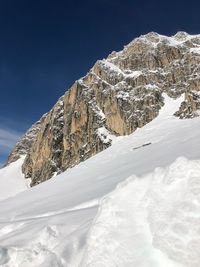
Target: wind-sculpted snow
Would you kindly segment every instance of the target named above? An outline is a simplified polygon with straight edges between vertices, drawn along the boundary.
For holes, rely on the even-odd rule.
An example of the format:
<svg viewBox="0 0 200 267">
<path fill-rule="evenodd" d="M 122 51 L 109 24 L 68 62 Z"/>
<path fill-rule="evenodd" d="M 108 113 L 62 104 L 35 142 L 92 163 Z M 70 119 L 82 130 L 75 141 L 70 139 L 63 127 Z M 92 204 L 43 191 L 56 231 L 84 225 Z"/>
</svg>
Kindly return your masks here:
<svg viewBox="0 0 200 267">
<path fill-rule="evenodd" d="M 199 251 L 200 247 L 200 161 L 188 161 L 184 158 L 180 158 L 166 170 L 159 169 L 154 172 L 150 189 L 147 193 L 148 213 L 148 219 L 153 239 L 153 245 L 165 253 L 171 258 L 183 264 L 184 266 L 193 267 L 199 266 L 200 262 L 200 255 Z"/>
<path fill-rule="evenodd" d="M 48 181 L 22 192 L 15 191 L 15 196 L 0 201 L 0 267 L 120 267 L 198 267 L 200 263 L 198 252 L 200 211 L 199 210 L 199 176 L 200 144 L 199 140 L 200 132 L 200 118 L 181 120 L 172 115 L 178 110 L 183 98 L 172 99 L 164 95 L 165 105 L 160 112 L 158 117 L 148 124 L 129 136 L 123 137 L 116 137 L 111 147 L 75 167 Z M 4 181 L 16 178 L 13 172 L 8 172 L 4 177 Z M 1 187 L 0 194 L 4 196 L 4 186 Z M 5 190 L 13 190 L 12 185 Z"/>
<path fill-rule="evenodd" d="M 199 266 L 200 262 L 200 255 L 199 251 L 200 245 L 200 161 L 190 161 L 185 158 L 178 158 L 175 162 L 167 168 L 158 168 L 151 174 L 140 178 L 132 176 L 118 186 L 115 190 L 103 199 L 100 206 L 98 215 L 93 224 L 88 241 L 88 245 L 84 260 L 81 266 L 88 267 L 108 267 L 123 266 L 130 267 L 134 266 L 141 267 L 150 267 L 154 266 L 165 267 L 174 267 L 178 266 L 193 267 Z"/>
</svg>

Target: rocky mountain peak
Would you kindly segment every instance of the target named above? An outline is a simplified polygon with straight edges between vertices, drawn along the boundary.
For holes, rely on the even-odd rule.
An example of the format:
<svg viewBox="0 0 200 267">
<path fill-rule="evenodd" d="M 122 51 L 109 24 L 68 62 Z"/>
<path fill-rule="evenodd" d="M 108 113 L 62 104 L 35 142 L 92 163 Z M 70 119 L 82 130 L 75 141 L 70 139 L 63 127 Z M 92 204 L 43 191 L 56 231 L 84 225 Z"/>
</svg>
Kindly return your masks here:
<svg viewBox="0 0 200 267">
<path fill-rule="evenodd" d="M 22 168 L 25 176 L 32 179 L 32 185 L 39 183 L 85 160 L 110 146 L 115 136 L 130 134 L 155 118 L 164 104 L 163 93 L 171 97 L 176 98 L 185 93 L 185 99 L 180 108 L 175 114 L 181 118 L 190 118 L 198 116 L 200 107 L 200 79 L 199 75 L 200 65 L 200 35 L 191 36 L 183 32 L 179 32 L 171 38 L 152 32 L 135 39 L 121 51 L 111 53 L 107 59 L 98 60 L 85 76 L 75 82 L 69 90 L 61 97 L 52 110 L 30 129 L 15 147 L 9 158 L 8 163 L 16 160 L 21 154 L 27 154 Z"/>
<path fill-rule="evenodd" d="M 179 31 L 172 37 L 175 39 L 179 41 L 183 41 L 188 40 L 186 39 L 193 37 L 187 33 L 183 31 Z"/>
</svg>

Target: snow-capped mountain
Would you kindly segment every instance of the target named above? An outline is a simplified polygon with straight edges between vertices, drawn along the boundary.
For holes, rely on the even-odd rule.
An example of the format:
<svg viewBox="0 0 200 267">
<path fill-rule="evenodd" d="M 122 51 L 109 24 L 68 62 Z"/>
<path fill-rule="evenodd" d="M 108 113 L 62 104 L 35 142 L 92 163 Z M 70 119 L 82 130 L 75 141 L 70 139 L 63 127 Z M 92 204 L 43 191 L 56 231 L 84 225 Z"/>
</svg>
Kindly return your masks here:
<svg viewBox="0 0 200 267">
<path fill-rule="evenodd" d="M 117 137 L 111 147 L 57 176 L 41 184 L 0 202 L 0 266 L 7 267 L 110 267 L 118 266 L 123 267 L 195 267 L 200 265 L 199 243 L 200 239 L 199 227 L 200 211 L 200 140 L 200 117 L 189 119 L 181 120 L 173 115 L 179 108 L 184 98 L 180 97 L 175 100 L 163 94 L 164 104 L 157 118 L 132 134 L 124 137 Z M 13 172 L 7 174 L 10 178 L 7 182 L 7 190 L 12 190 L 12 180 L 19 179 Z M 8 168 L 17 168 L 21 164 L 19 159 L 16 163 L 11 163 Z M 0 175 L 5 174 L 7 168 L 1 170 Z M 0 185 L 0 196 L 3 189 Z"/>
<path fill-rule="evenodd" d="M 13 150 L 8 160 L 8 165 L 0 170 L 0 266 L 5 267 L 150 267 L 196 267 L 200 265 L 200 255 L 199 251 L 200 241 L 200 126 L 200 81 L 198 72 L 200 60 L 200 35 L 192 36 L 179 31 L 175 36 L 167 37 L 152 33 L 140 37 L 134 40 L 120 52 L 114 52 L 106 59 L 97 62 L 87 75 L 75 83 L 56 104 L 51 111 L 43 116 L 22 138 Z"/>
<path fill-rule="evenodd" d="M 200 105 L 200 81 L 199 77 L 200 49 L 200 35 L 191 36 L 183 32 L 179 32 L 174 36 L 170 37 L 162 36 L 156 33 L 150 33 L 135 39 L 120 52 L 114 52 L 105 59 L 97 61 L 86 76 L 77 81 L 56 104 L 51 111 L 32 127 L 15 147 L 8 160 L 8 164 L 18 159 L 20 155 L 26 155 L 22 170 L 26 177 L 32 180 L 31 184 L 34 185 L 46 180 L 67 169 L 76 165 L 110 146 L 115 136 L 130 134 L 155 118 L 164 104 L 162 95 L 165 91 L 169 97 L 177 98 L 184 93 L 186 97 L 175 114 L 181 118 L 197 116 Z"/>
</svg>

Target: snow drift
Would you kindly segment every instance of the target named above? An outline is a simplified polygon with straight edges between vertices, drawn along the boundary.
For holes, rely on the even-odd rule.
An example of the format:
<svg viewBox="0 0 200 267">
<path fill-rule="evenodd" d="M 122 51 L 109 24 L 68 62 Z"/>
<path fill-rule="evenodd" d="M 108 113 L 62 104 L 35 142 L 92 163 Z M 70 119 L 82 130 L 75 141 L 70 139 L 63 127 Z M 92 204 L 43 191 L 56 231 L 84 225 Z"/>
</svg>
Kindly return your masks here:
<svg viewBox="0 0 200 267">
<path fill-rule="evenodd" d="M 182 98 L 174 100 L 165 95 L 165 105 L 156 119 L 129 136 L 117 138 L 114 142 L 113 146 L 77 166 L 46 182 L 0 202 L 0 266 L 7 267 L 51 267 L 92 267 L 112 267 L 116 266 L 125 267 L 133 266 L 142 267 L 197 267 L 200 263 L 198 250 L 200 242 L 199 230 L 200 210 L 200 144 L 199 140 L 200 132 L 200 118 L 180 120 L 172 115 L 179 108 Z"/>
<path fill-rule="evenodd" d="M 140 178 L 132 176 L 125 181 L 118 185 L 116 189 L 101 201 L 99 211 L 91 229 L 87 244 L 87 248 L 84 261 L 81 266 L 94 267 L 108 266 L 106 267 L 123 266 L 129 267 L 136 266 L 146 267 L 159 266 L 165 267 L 186 266 L 195 267 L 199 265 L 200 261 L 199 247 L 200 245 L 200 175 L 200 161 L 190 161 L 185 158 L 178 158 L 173 164 L 165 168 L 158 168 L 152 173 Z"/>
</svg>

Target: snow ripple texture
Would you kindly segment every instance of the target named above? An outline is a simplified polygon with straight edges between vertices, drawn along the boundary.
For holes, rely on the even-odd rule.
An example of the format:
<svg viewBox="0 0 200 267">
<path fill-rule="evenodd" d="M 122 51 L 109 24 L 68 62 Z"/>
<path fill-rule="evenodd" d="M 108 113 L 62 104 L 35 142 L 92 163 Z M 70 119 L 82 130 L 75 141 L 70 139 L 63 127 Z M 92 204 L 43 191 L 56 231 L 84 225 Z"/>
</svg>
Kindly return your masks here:
<svg viewBox="0 0 200 267">
<path fill-rule="evenodd" d="M 195 267 L 199 266 L 200 260 L 200 161 L 188 160 L 184 157 L 180 157 L 171 165 L 167 168 L 157 168 L 152 174 L 139 178 L 132 176 L 122 183 L 111 193 L 103 199 L 97 216 L 89 235 L 85 256 L 81 266 L 88 267 L 101 267 L 105 266 L 110 267 L 122 266 L 131 267 L 135 266 L 142 267 Z"/>
</svg>

